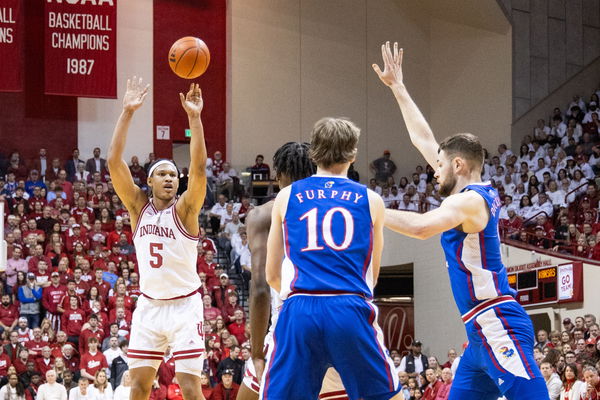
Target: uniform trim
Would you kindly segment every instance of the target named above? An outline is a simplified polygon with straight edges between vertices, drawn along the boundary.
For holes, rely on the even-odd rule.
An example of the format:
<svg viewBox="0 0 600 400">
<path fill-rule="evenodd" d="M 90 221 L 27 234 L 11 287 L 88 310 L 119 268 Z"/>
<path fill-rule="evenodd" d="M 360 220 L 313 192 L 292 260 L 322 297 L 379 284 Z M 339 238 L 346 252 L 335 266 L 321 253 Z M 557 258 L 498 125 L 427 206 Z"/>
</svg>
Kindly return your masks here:
<svg viewBox="0 0 600 400">
<path fill-rule="evenodd" d="M 128 350 L 128 358 L 141 359 L 154 360 L 158 360 L 162 361 L 163 360 L 164 352 L 155 351 L 141 350 L 136 350 L 130 349 L 132 350 Z"/>
<path fill-rule="evenodd" d="M 502 325 L 517 348 L 522 361 L 524 363 L 527 372 L 530 378 L 532 379 L 536 377 L 531 368 L 523 351 L 519 341 L 515 336 L 512 329 L 499 309 L 494 309 L 495 314 L 500 320 Z"/>
<path fill-rule="evenodd" d="M 337 391 L 324 393 L 319 394 L 319 400 L 336 400 L 349 399 L 345 390 L 341 390 Z"/>
<path fill-rule="evenodd" d="M 138 222 L 137 220 L 136 226 L 132 235 L 132 240 L 136 238 L 136 235 L 139 229 L 140 223 L 139 223 L 144 213 L 151 203 L 150 199 L 144 206 L 141 211 L 139 215 Z"/>
<path fill-rule="evenodd" d="M 467 277 L 467 282 L 469 290 L 469 294 L 472 302 L 476 301 L 473 284 L 472 275 L 471 271 L 465 266 L 462 260 L 462 251 L 464 243 L 464 238 L 462 239 L 457 249 L 456 254 L 456 260 L 460 268 L 466 273 Z"/>
<path fill-rule="evenodd" d="M 199 235 L 195 236 L 187 232 L 187 231 L 184 227 L 182 222 L 181 222 L 179 217 L 177 214 L 176 205 L 178 200 L 176 200 L 174 204 L 171 207 L 173 208 L 172 213 L 175 224 L 179 231 L 187 238 L 191 240 L 198 241 L 199 239 Z"/>
<path fill-rule="evenodd" d="M 268 391 L 270 383 L 270 373 L 275 357 L 276 357 L 277 341 L 275 333 L 273 333 L 273 350 L 269 358 L 269 362 L 266 368 L 263 379 L 264 379 L 264 388 L 263 393 L 262 400 L 266 400 L 268 396 Z"/>
<path fill-rule="evenodd" d="M 147 298 L 153 300 L 160 300 L 164 301 L 171 300 L 176 300 L 185 298 L 193 296 L 195 294 L 200 292 L 200 288 L 199 288 L 188 294 L 171 298 L 163 299 L 159 299 L 151 297 L 142 292 L 141 295 L 142 295 Z"/>
<path fill-rule="evenodd" d="M 506 373 L 507 371 L 500 365 L 487 341 L 487 339 L 482 332 L 483 330 L 481 326 L 477 321 L 474 321 L 474 325 L 477 331 L 478 336 L 480 336 L 482 343 L 494 365 L 502 374 Z"/>
<path fill-rule="evenodd" d="M 311 296 L 328 296 L 349 295 L 353 295 L 358 296 L 364 299 L 366 299 L 365 295 L 361 293 L 356 293 L 341 291 L 309 291 L 299 290 L 293 292 L 289 294 L 287 298 L 298 295 Z"/>
<path fill-rule="evenodd" d="M 483 302 L 476 306 L 466 313 L 462 315 L 462 319 L 465 324 L 469 322 L 480 313 L 491 307 L 508 302 L 513 302 L 516 300 L 512 296 L 506 295 L 495 298 L 489 299 Z"/>
<path fill-rule="evenodd" d="M 363 266 L 362 275 L 363 279 L 367 278 L 366 277 L 367 271 L 371 263 L 372 258 L 373 240 L 373 226 L 371 222 L 369 233 L 370 236 L 368 252 Z M 372 287 L 368 289 L 372 290 Z"/>
<path fill-rule="evenodd" d="M 195 349 L 193 350 L 188 350 L 184 351 L 176 352 L 173 353 L 173 360 L 175 361 L 187 359 L 199 358 L 206 351 L 203 349 Z"/>
<path fill-rule="evenodd" d="M 389 385 L 390 392 L 395 392 L 395 383 L 391 371 L 389 363 L 387 361 L 384 351 L 385 347 L 379 340 L 377 329 L 375 325 L 377 322 L 376 318 L 377 314 L 375 308 L 371 304 L 367 302 L 368 307 L 371 309 L 371 313 L 369 317 L 369 325 L 371 326 L 374 337 L 376 343 L 383 362 L 384 363 Z"/>
</svg>

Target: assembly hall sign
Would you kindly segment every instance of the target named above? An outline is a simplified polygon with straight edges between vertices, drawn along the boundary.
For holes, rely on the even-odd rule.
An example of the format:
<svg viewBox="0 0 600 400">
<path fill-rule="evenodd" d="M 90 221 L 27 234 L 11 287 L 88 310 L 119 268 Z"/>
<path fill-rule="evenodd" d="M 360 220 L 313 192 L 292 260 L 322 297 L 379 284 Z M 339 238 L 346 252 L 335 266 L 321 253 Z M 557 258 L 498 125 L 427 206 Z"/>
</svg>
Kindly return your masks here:
<svg viewBox="0 0 600 400">
<path fill-rule="evenodd" d="M 117 38 L 117 0 L 46 0 L 45 7 L 45 94 L 80 96 L 85 97 L 116 98 Z"/>
</svg>

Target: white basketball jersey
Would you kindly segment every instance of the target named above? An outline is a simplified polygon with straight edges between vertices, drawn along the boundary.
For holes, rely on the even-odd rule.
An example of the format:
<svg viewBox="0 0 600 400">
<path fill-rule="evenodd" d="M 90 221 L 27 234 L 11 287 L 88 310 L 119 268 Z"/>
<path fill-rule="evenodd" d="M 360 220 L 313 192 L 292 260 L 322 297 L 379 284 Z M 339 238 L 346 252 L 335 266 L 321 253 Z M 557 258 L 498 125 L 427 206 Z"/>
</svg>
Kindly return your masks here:
<svg viewBox="0 0 600 400">
<path fill-rule="evenodd" d="M 151 199 L 142 210 L 133 235 L 140 275 L 140 289 L 143 294 L 153 299 L 171 299 L 186 296 L 196 291 L 202 285 L 196 269 L 198 237 L 188 234 L 176 213 L 175 203 L 169 207 L 160 211 L 156 210 Z"/>
</svg>

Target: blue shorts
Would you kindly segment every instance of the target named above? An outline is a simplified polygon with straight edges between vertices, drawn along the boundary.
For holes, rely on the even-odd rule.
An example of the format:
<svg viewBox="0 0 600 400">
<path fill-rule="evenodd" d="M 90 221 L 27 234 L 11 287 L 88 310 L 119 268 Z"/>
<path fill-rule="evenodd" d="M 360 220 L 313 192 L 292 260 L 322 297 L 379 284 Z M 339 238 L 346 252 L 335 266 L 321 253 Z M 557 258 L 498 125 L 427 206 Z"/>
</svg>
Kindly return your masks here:
<svg viewBox="0 0 600 400">
<path fill-rule="evenodd" d="M 508 301 L 497 305 L 482 309 L 465 321 L 469 344 L 461 359 L 452 384 L 449 400 L 495 400 L 502 395 L 510 399 L 525 399 L 548 400 L 549 398 L 545 382 L 533 357 L 534 334 L 531 320 L 522 307 L 515 301 Z"/>
<path fill-rule="evenodd" d="M 274 344 L 268 356 L 269 362 L 261 387 L 260 398 L 266 400 L 298 400 L 317 399 L 326 371 L 331 365 L 338 371 L 350 399 L 379 400 L 388 400 L 399 391 L 399 380 L 394 371 L 393 363 L 383 343 L 383 335 L 377 324 L 377 307 L 357 295 L 317 296 L 295 295 L 285 301 L 279 316 L 274 333 Z"/>
</svg>

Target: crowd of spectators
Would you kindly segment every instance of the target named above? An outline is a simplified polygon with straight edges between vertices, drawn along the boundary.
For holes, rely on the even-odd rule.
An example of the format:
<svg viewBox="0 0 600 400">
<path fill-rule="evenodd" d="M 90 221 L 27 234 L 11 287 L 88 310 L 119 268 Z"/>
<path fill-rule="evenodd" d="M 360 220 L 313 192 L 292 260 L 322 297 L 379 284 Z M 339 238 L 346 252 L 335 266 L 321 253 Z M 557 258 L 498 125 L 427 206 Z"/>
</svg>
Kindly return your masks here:
<svg viewBox="0 0 600 400">
<path fill-rule="evenodd" d="M 4 231 L 7 244 L 7 269 L 0 276 L 0 338 L 0 395 L 12 399 L 36 399 L 65 393 L 71 399 L 128 399 L 130 389 L 127 368 L 128 340 L 137 299 L 140 295 L 139 276 L 129 214 L 114 191 L 101 149 L 95 148 L 91 159 L 82 161 L 76 148 L 67 160 L 50 157 L 44 148 L 34 160 L 23 160 L 18 151 L 0 160 L 0 189 L 0 200 L 4 201 L 5 219 Z M 222 157 L 217 151 L 207 165 L 209 197 L 200 217 L 202 224 L 198 246 L 197 270 L 202 282 L 201 292 L 204 304 L 207 357 L 202 382 L 206 399 L 235 398 L 245 362 L 249 357 L 249 332 L 246 311 L 240 304 L 241 289 L 230 281 L 230 275 L 246 277 L 240 280 L 245 286 L 250 267 L 250 257 L 244 223 L 246 214 L 253 206 L 245 195 L 236 173 Z M 153 400 L 182 400 L 181 390 L 175 378 L 173 360 L 168 349 L 158 372 L 151 396 Z M 147 191 L 147 172 L 155 157 L 152 153 L 142 166 L 137 156 L 131 159 L 130 170 L 136 184 Z M 187 171 L 184 167 L 180 181 L 180 193 L 187 188 Z M 269 175 L 269 167 L 257 158 L 256 168 Z"/>
<path fill-rule="evenodd" d="M 553 110 L 547 124 L 545 119 L 539 119 L 531 134 L 524 136 L 518 154 L 514 154 L 505 144 L 498 145 L 497 154 L 492 155 L 487 152 L 482 171 L 482 180 L 490 182 L 498 191 L 503 202 L 500 214 L 500 228 L 504 239 L 510 239 L 538 247 L 589 259 L 600 260 L 600 225 L 598 214 L 600 195 L 596 178 L 600 168 L 600 110 L 598 106 L 599 90 L 590 95 L 588 102 L 576 95 L 563 112 L 558 107 Z M 433 168 L 418 166 L 410 177 L 402 176 L 396 184 L 393 175 L 396 168 L 391 158 L 390 152 L 386 150 L 381 158 L 370 164 L 374 175 L 368 186 L 380 194 L 388 208 L 420 212 L 425 212 L 438 207 L 443 199 L 439 194 Z"/>
<path fill-rule="evenodd" d="M 598 400 L 600 393 L 600 328 L 594 315 L 588 314 L 574 318 L 564 318 L 562 322 L 562 331 L 554 330 L 549 333 L 542 329 L 537 332 L 534 347 L 534 358 L 546 382 L 551 400 Z M 454 348 L 448 350 L 446 361 L 442 364 L 437 357 L 424 355 L 421 351 L 422 345 L 421 341 L 413 341 L 409 353 L 402 357 L 395 349 L 390 352 L 400 381 L 405 399 L 444 400 L 448 398 L 453 378 L 460 364 L 461 357 Z M 464 343 L 464 350 L 468 343 Z"/>
</svg>

